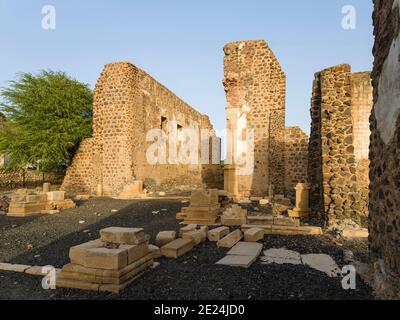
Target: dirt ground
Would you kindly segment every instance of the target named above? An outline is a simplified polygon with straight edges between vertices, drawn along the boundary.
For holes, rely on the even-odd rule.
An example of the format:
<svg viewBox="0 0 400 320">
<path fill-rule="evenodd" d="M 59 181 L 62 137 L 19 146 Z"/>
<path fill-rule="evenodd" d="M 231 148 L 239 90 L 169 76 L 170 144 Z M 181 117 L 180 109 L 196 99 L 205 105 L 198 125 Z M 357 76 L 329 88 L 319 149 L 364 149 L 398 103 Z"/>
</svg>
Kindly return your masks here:
<svg viewBox="0 0 400 320">
<path fill-rule="evenodd" d="M 343 290 L 340 278 L 330 278 L 326 274 L 302 265 L 263 265 L 259 260 L 248 269 L 240 269 L 214 264 L 225 255 L 228 250 L 217 248 L 214 243 L 207 242 L 177 260 L 159 259 L 160 267 L 147 272 L 119 295 L 67 289 L 45 290 L 41 287 L 41 278 L 19 273 L 0 272 L 0 299 L 156 299 L 205 299 L 209 300 L 234 299 L 276 300 L 281 299 L 325 299 L 330 300 L 373 299 L 370 289 L 358 276 L 356 290 Z M 8 262 L 33 265 L 61 267 L 68 262 L 68 252 L 70 247 L 99 237 L 99 230 L 108 226 L 141 227 L 151 236 L 153 242 L 158 232 L 164 230 L 179 230 L 180 226 L 174 215 L 186 204 L 179 200 L 136 200 L 128 201 L 99 198 L 79 203 L 77 208 L 64 211 L 57 215 L 22 218 L 12 218 L 0 215 L 0 262 Z M 340 267 L 344 266 L 343 255 L 343 247 L 336 246 L 325 237 L 297 236 L 293 237 L 269 236 L 264 239 L 264 248 L 284 248 L 304 254 L 313 253 L 323 253 L 331 255 Z M 347 245 L 360 260 L 367 258 L 367 245 L 363 242 L 354 242 Z"/>
</svg>

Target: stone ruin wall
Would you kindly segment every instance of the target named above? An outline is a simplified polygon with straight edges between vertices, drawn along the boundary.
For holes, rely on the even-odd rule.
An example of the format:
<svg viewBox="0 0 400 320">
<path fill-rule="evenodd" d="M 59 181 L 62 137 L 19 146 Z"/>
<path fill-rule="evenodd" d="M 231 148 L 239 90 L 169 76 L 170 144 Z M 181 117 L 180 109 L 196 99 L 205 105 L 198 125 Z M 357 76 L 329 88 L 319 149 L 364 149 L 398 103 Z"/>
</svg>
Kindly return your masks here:
<svg viewBox="0 0 400 320">
<path fill-rule="evenodd" d="M 298 183 L 308 183 L 308 148 L 309 140 L 307 135 L 298 127 L 287 127 L 285 131 L 285 193 L 291 200 L 295 200 L 295 188 Z"/>
<path fill-rule="evenodd" d="M 154 142 L 146 142 L 146 133 L 152 129 L 163 129 L 167 135 L 168 122 L 174 120 L 180 128 L 197 128 L 200 136 L 200 129 L 213 129 L 209 119 L 192 108 L 143 71 L 129 63 L 113 63 L 105 66 L 95 87 L 93 111 L 93 137 L 83 141 L 65 178 L 62 189 L 72 193 L 86 193 L 95 194 L 97 185 L 102 184 L 104 195 L 117 196 L 122 190 L 125 185 L 137 180 L 142 180 L 146 189 L 153 191 L 173 191 L 188 190 L 199 187 L 207 187 L 222 188 L 223 173 L 220 164 L 210 164 L 206 165 L 160 164 L 152 165 L 147 162 L 146 155 L 147 147 Z"/>
<path fill-rule="evenodd" d="M 285 111 L 286 77 L 273 53 L 264 41 L 242 41 L 228 44 L 224 48 L 225 55 L 224 62 L 224 85 L 227 101 L 227 128 L 237 128 L 238 122 L 238 115 L 244 115 L 248 129 L 254 129 L 254 170 L 252 174 L 235 176 L 235 171 L 237 167 L 233 166 L 233 170 L 225 170 L 225 187 L 230 193 L 238 192 L 241 197 L 258 196 L 264 196 L 268 195 L 269 184 L 273 183 L 276 193 L 284 193 L 285 184 L 284 151 Z"/>
<path fill-rule="evenodd" d="M 370 175 L 369 236 L 371 259 L 371 273 L 373 280 L 373 285 L 377 293 L 385 298 L 400 298 L 400 97 L 400 65 L 399 61 L 400 49 L 400 0 L 374 0 L 375 5 L 373 17 L 374 24 L 375 44 L 373 52 L 375 57 L 374 68 L 372 72 L 374 104 L 370 120 L 371 124 L 370 167 Z"/>
<path fill-rule="evenodd" d="M 366 191 L 368 184 L 368 177 L 366 173 L 368 162 L 365 149 L 368 144 L 367 116 L 371 111 L 370 94 L 372 89 L 368 73 L 352 74 L 350 65 L 340 65 L 327 69 L 315 75 L 311 105 L 311 130 L 309 148 L 309 177 L 311 185 L 311 205 L 314 212 L 323 214 L 328 221 L 333 222 L 337 220 L 350 219 L 364 226 L 367 222 L 368 210 L 368 195 Z"/>
</svg>

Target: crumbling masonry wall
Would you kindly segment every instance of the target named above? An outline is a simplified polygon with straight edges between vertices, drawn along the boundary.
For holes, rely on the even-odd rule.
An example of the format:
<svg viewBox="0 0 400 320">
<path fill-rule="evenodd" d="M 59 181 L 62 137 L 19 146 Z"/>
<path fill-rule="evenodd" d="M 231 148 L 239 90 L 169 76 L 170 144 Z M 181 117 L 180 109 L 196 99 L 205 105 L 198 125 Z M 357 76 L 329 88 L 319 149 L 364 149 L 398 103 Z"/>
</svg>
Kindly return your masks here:
<svg viewBox="0 0 400 320">
<path fill-rule="evenodd" d="M 311 130 L 309 148 L 309 177 L 311 185 L 311 205 L 314 212 L 322 214 L 328 221 L 333 222 L 339 220 L 350 219 L 362 225 L 367 225 L 368 207 L 368 178 L 367 169 L 369 164 L 367 155 L 369 135 L 368 118 L 372 106 L 371 101 L 371 93 L 372 89 L 369 72 L 352 74 L 350 65 L 338 65 L 316 74 L 314 79 L 311 106 Z"/>
<path fill-rule="evenodd" d="M 95 194 L 97 185 L 102 185 L 104 195 L 111 196 L 118 196 L 124 186 L 136 180 L 142 180 L 146 189 L 153 191 L 173 191 L 188 190 L 199 187 L 211 187 L 222 188 L 223 175 L 221 166 L 217 164 L 193 164 L 171 163 L 168 150 L 169 144 L 166 144 L 167 163 L 163 164 L 158 163 L 152 164 L 147 161 L 146 153 L 148 149 L 156 140 L 146 141 L 146 134 L 153 129 L 162 129 L 167 138 L 169 133 L 169 124 L 176 121 L 178 129 L 194 128 L 200 137 L 200 129 L 213 129 L 209 119 L 192 108 L 142 70 L 129 63 L 113 63 L 105 66 L 97 83 L 94 91 L 93 120 L 93 137 L 83 141 L 75 158 L 65 177 L 62 189 L 70 193 L 86 193 Z M 199 142 L 198 151 L 200 156 L 201 145 Z M 209 138 L 210 143 L 217 140 Z"/>
<path fill-rule="evenodd" d="M 370 185 L 369 226 L 369 237 L 371 257 L 371 272 L 373 280 L 373 285 L 377 293 L 386 298 L 400 298 L 400 64 L 399 60 L 400 52 L 400 0 L 375 0 L 373 17 L 375 41 L 374 50 L 375 62 L 372 76 L 373 80 L 373 88 L 374 104 L 371 116 L 370 173 L 371 181 Z"/>
<path fill-rule="evenodd" d="M 285 108 L 286 78 L 279 63 L 265 41 L 242 41 L 228 44 L 224 48 L 224 85 L 227 101 L 227 128 L 233 130 L 240 128 L 239 124 L 245 119 L 246 129 L 254 130 L 254 169 L 252 173 L 238 175 L 239 164 L 233 163 L 225 168 L 225 189 L 230 193 L 242 197 L 267 195 L 270 183 L 274 185 L 275 193 L 284 193 L 285 183 L 284 143 L 285 123 Z M 239 137 L 246 139 L 246 133 L 240 132 Z M 237 145 L 233 145 L 233 152 L 236 152 Z"/>
<path fill-rule="evenodd" d="M 299 183 L 308 183 L 308 146 L 309 140 L 307 135 L 298 127 L 287 127 L 285 131 L 285 185 L 286 195 L 290 197 L 293 201 L 295 198 L 295 186 Z"/>
</svg>

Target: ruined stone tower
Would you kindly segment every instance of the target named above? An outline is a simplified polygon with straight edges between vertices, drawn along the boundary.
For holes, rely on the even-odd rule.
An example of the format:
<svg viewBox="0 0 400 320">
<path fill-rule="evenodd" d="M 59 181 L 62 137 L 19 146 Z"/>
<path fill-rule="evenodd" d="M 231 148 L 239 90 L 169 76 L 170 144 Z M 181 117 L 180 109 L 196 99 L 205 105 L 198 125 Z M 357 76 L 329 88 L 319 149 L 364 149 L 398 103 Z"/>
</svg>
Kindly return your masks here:
<svg viewBox="0 0 400 320">
<path fill-rule="evenodd" d="M 373 15 L 375 40 L 374 51 L 375 59 L 373 73 L 373 87 L 374 105 L 371 116 L 370 173 L 371 181 L 370 185 L 369 226 L 369 239 L 370 243 L 372 284 L 376 293 L 385 298 L 400 299 L 400 97 L 400 64 L 399 60 L 400 52 L 400 0 L 374 0 L 375 6 Z"/>
<path fill-rule="evenodd" d="M 147 149 L 155 141 L 148 141 L 146 135 L 150 130 L 161 129 L 167 138 L 170 123 L 176 123 L 178 134 L 188 128 L 193 128 L 201 136 L 200 129 L 213 129 L 208 117 L 199 113 L 184 102 L 142 70 L 129 63 L 113 63 L 105 66 L 98 81 L 94 92 L 93 119 L 93 137 L 83 141 L 63 182 L 62 189 L 70 193 L 83 193 L 95 194 L 98 185 L 102 186 L 103 194 L 107 196 L 118 196 L 125 186 L 136 180 L 143 181 L 145 188 L 154 191 L 190 190 L 197 187 L 222 187 L 222 170 L 219 164 L 199 162 L 195 164 L 149 163 L 146 156 Z M 199 155 L 202 145 L 198 144 Z M 169 160 L 168 148 L 167 144 L 166 153 Z"/>
<path fill-rule="evenodd" d="M 228 153 L 242 155 L 243 145 L 254 139 L 254 150 L 247 149 L 246 164 L 240 163 L 233 156 L 231 162 L 225 166 L 225 190 L 236 197 L 267 196 L 270 184 L 274 185 L 275 193 L 283 193 L 285 188 L 284 159 L 285 109 L 286 78 L 279 63 L 265 41 L 242 41 L 228 44 L 224 48 L 225 57 L 224 62 L 224 85 L 227 101 L 227 128 L 231 136 L 227 136 L 227 144 L 231 143 L 231 147 L 227 146 Z M 250 170 L 242 170 L 246 166 Z M 235 136 L 235 130 L 238 132 Z"/>
<path fill-rule="evenodd" d="M 368 208 L 368 168 L 369 164 L 368 157 L 369 133 L 368 121 L 372 105 L 372 86 L 369 72 L 352 74 L 350 65 L 339 65 L 317 73 L 314 80 L 311 107 L 311 131 L 309 147 L 309 177 L 311 185 L 311 205 L 314 212 L 322 213 L 328 221 L 332 222 L 336 220 L 350 219 L 363 225 L 367 224 Z"/>
</svg>

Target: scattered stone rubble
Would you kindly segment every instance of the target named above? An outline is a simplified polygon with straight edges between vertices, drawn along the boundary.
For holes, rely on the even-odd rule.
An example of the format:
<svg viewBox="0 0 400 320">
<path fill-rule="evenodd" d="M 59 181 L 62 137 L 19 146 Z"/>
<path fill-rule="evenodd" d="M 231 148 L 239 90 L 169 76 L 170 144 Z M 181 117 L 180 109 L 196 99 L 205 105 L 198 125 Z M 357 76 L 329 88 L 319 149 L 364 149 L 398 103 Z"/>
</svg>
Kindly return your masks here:
<svg viewBox="0 0 400 320">
<path fill-rule="evenodd" d="M 38 192 L 26 189 L 18 189 L 12 196 L 7 215 L 17 217 L 22 217 L 35 215 L 42 214 L 52 214 L 60 212 L 58 211 L 64 209 L 75 208 L 76 204 L 70 199 L 65 199 L 65 192 L 63 191 Z M 47 189 L 47 186 L 44 188 Z"/>
</svg>

